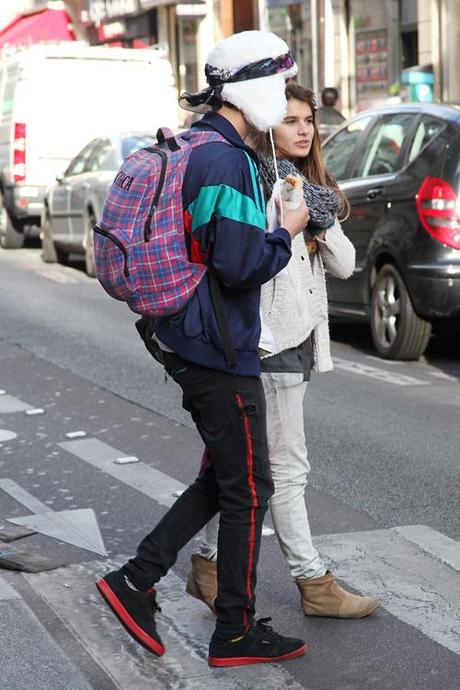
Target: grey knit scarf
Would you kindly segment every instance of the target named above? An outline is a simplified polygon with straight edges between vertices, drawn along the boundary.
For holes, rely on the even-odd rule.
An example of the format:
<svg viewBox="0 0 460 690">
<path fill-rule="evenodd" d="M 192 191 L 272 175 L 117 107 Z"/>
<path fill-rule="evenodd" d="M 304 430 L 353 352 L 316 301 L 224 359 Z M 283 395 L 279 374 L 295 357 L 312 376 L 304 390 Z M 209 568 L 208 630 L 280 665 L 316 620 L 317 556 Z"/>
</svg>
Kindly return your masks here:
<svg viewBox="0 0 460 690">
<path fill-rule="evenodd" d="M 340 208 L 341 204 L 340 198 L 333 189 L 314 184 L 310 182 L 304 177 L 290 160 L 286 159 L 278 159 L 277 164 L 279 177 L 283 179 L 288 175 L 296 175 L 301 177 L 303 181 L 303 191 L 305 200 L 310 212 L 310 219 L 307 229 L 310 235 L 315 235 L 330 227 L 334 224 L 337 213 Z M 268 194 L 271 195 L 276 179 L 273 159 L 271 157 L 259 154 L 260 168 L 260 174 L 266 188 Z"/>
</svg>

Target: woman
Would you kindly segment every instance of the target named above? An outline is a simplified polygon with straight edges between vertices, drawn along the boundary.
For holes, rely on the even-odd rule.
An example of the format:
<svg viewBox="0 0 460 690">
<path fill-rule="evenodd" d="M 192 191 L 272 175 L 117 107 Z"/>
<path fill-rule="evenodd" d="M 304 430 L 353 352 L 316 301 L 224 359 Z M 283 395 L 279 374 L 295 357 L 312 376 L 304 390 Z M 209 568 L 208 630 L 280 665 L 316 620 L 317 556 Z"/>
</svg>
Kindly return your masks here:
<svg viewBox="0 0 460 690">
<path fill-rule="evenodd" d="M 301 175 L 304 195 L 310 213 L 310 219 L 303 238 L 300 234 L 292 243 L 292 257 L 286 269 L 262 287 L 261 312 L 264 330 L 270 334 L 271 352 L 261 351 L 262 378 L 267 404 L 267 431 L 270 462 L 275 488 L 270 507 L 276 534 L 300 593 L 302 609 L 306 615 L 357 618 L 367 616 L 379 606 L 378 599 L 349 593 L 336 582 L 334 574 L 327 569 L 312 542 L 305 500 L 305 491 L 309 466 L 304 429 L 303 402 L 311 370 L 320 372 L 332 370 L 325 275 L 325 271 L 338 278 L 348 278 L 354 269 L 355 253 L 352 245 L 342 232 L 339 220 L 347 216 L 348 204 L 331 175 L 326 171 L 322 160 L 320 139 L 316 123 L 317 104 L 314 93 L 291 81 L 286 87 L 288 106 L 286 117 L 273 133 L 275 160 L 272 155 L 271 139 L 268 134 L 254 135 L 254 145 L 259 155 L 262 181 L 268 198 L 278 177 L 284 179 L 288 175 Z M 187 581 L 187 591 L 213 608 L 216 588 L 217 519 L 207 525 L 206 538 L 198 554 L 192 555 L 192 570 Z"/>
</svg>

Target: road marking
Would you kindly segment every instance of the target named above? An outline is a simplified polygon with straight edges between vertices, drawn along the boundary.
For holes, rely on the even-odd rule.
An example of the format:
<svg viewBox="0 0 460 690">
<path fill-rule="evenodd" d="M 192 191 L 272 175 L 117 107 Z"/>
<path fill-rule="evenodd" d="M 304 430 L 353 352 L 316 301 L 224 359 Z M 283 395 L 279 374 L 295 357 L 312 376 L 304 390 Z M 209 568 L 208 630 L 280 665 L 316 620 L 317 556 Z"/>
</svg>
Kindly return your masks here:
<svg viewBox="0 0 460 690">
<path fill-rule="evenodd" d="M 460 599 L 459 576 L 450 569 L 456 562 L 455 553 L 456 542 L 428 528 L 418 525 L 416 530 L 411 526 L 388 530 L 381 530 L 325 536 L 316 539 L 319 551 L 337 564 L 336 573 L 359 591 L 373 593 L 380 596 L 385 607 L 398 618 L 418 629 L 440 644 L 454 651 L 460 652 Z M 59 443 L 61 447 L 97 468 L 160 503 L 169 507 L 175 500 L 172 494 L 185 488 L 180 482 L 143 463 L 125 466 L 114 465 L 113 460 L 120 455 L 120 451 L 96 439 Z M 454 609 L 452 592 L 456 589 L 457 595 Z M 439 547 L 435 546 L 437 539 Z"/>
<path fill-rule="evenodd" d="M 151 498 L 161 505 L 168 507 L 172 506 L 176 499 L 172 493 L 185 490 L 188 486 L 142 462 L 134 464 L 123 465 L 115 464 L 114 460 L 126 454 L 121 451 L 97 439 L 90 438 L 84 440 L 59 443 L 58 445 L 67 451 L 75 455 L 91 465 Z"/>
<path fill-rule="evenodd" d="M 428 371 L 427 373 L 431 376 L 439 379 L 457 383 L 459 382 L 459 379 L 454 376 L 446 374 L 447 373 L 441 372 L 434 372 Z"/>
<path fill-rule="evenodd" d="M 402 386 L 431 385 L 429 381 L 420 380 L 414 377 L 387 370 L 338 357 L 333 357 L 333 361 L 336 368 L 344 370 L 348 372 L 373 378 L 396 385 Z"/>
<path fill-rule="evenodd" d="M 30 494 L 20 486 L 10 479 L 0 479 L 0 488 L 31 511 L 33 515 L 7 519 L 9 523 L 25 526 L 48 536 L 73 545 L 79 548 L 94 552 L 103 556 L 107 556 L 107 554 L 99 528 L 96 515 L 92 509 L 82 509 L 58 511 L 54 511 Z"/>
<path fill-rule="evenodd" d="M 73 278 L 66 274 L 63 274 L 56 270 L 51 269 L 43 270 L 34 269 L 35 273 L 47 279 L 60 284 L 77 284 L 79 281 Z"/>
<path fill-rule="evenodd" d="M 163 657 L 157 658 L 146 652 L 128 636 L 96 591 L 94 582 L 109 570 L 120 567 L 128 559 L 121 556 L 114 561 L 73 564 L 64 570 L 41 574 L 24 576 L 34 589 L 49 605 L 96 661 L 122 690 L 163 690 L 167 688 L 182 688 L 186 690 L 237 690 L 248 688 L 303 690 L 304 686 L 299 684 L 283 666 L 267 664 L 227 669 L 211 669 L 207 663 L 209 640 L 214 630 L 215 619 L 205 606 L 185 593 L 185 583 L 171 571 L 158 584 L 158 599 L 163 611 L 157 616 L 158 629 L 167 650 Z M 133 669 L 135 669 L 135 682 L 133 685 Z"/>
<path fill-rule="evenodd" d="M 406 527 L 322 536 L 313 540 L 322 556 L 333 562 L 336 575 L 361 592 L 378 596 L 386 610 L 401 620 L 417 629 L 436 642 L 460 655 L 460 575 L 436 559 L 440 557 L 445 561 L 440 548 L 431 551 L 435 535 L 443 543 L 448 538 L 424 526 L 417 526 L 416 541 L 410 527 Z M 411 535 L 411 540 L 401 535 Z"/>
<path fill-rule="evenodd" d="M 164 473 L 142 462 L 118 464 L 117 460 L 124 455 L 123 452 L 97 439 L 91 438 L 84 440 L 58 443 L 58 446 L 78 457 L 91 465 L 115 478 L 125 484 L 151 498 L 161 505 L 171 507 L 179 496 L 189 487 Z M 263 526 L 263 536 L 270 536 L 275 533 L 271 528 Z"/>
<path fill-rule="evenodd" d="M 0 429 L 0 443 L 2 443 L 6 441 L 12 440 L 17 437 L 17 433 L 4 429 Z"/>
<path fill-rule="evenodd" d="M 406 364 L 406 362 L 397 360 L 387 360 L 376 356 L 370 355 L 365 355 L 366 358 L 376 362 L 379 364 L 394 366 L 401 366 Z"/>
<path fill-rule="evenodd" d="M 32 409 L 32 406 L 26 403 L 19 399 L 7 394 L 3 394 L 5 395 L 0 396 L 0 414 L 12 413 L 17 412 L 21 412 L 27 410 Z"/>
<path fill-rule="evenodd" d="M 423 525 L 412 525 L 408 526 L 392 528 L 406 539 L 412 542 L 424 551 L 441 561 L 460 573 L 460 543 L 435 530 Z"/>
</svg>

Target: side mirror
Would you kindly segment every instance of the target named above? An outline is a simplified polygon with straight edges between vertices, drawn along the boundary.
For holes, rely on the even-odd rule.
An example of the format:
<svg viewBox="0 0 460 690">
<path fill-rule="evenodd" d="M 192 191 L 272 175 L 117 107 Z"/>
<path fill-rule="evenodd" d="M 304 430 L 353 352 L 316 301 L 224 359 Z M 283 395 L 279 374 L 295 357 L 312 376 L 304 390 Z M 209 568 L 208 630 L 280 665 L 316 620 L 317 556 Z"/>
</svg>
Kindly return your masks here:
<svg viewBox="0 0 460 690">
<path fill-rule="evenodd" d="M 64 174 L 63 172 L 56 174 L 56 180 L 59 184 L 63 184 L 62 183 L 64 179 Z"/>
</svg>

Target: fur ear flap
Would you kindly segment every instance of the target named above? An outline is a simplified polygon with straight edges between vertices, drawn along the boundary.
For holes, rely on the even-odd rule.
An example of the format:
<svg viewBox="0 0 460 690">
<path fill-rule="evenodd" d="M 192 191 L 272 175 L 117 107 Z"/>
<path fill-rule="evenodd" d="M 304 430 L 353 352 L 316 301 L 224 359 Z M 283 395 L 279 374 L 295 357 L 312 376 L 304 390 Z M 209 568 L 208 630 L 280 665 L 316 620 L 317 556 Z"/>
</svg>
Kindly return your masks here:
<svg viewBox="0 0 460 690">
<path fill-rule="evenodd" d="M 223 87 L 222 94 L 223 99 L 231 103 L 241 111 L 248 122 L 259 131 L 266 131 L 279 125 L 285 116 L 287 108 L 287 103 L 285 95 L 285 72 L 257 79 L 227 84 Z"/>
</svg>

